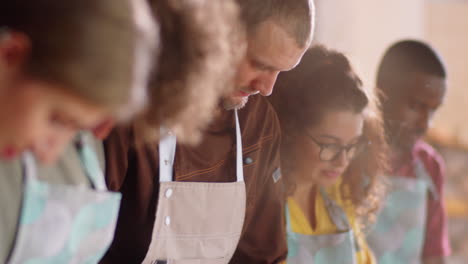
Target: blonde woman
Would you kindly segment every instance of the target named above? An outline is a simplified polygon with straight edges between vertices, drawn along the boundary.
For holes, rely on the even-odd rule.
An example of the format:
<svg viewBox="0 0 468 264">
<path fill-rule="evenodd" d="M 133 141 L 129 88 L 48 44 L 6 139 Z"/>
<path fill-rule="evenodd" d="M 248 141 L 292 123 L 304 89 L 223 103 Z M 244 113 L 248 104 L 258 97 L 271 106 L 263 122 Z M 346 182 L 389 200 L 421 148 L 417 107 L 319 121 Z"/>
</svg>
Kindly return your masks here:
<svg viewBox="0 0 468 264">
<path fill-rule="evenodd" d="M 108 192 L 94 153 L 86 143 L 86 136 L 79 134 L 76 148 L 80 150 L 76 154 L 83 165 L 83 177 L 74 179 L 62 174 L 55 177 L 48 173 L 37 174 L 33 155 L 42 163 L 52 163 L 78 131 L 91 129 L 109 118 L 120 120 L 126 119 L 144 105 L 147 81 L 151 67 L 157 35 L 157 30 L 144 0 L 16 0 L 3 2 L 0 12 L 0 152 L 4 161 L 23 155 L 21 172 L 0 175 L 0 263 L 96 263 L 102 256 L 112 240 L 120 199 L 120 194 Z"/>
</svg>

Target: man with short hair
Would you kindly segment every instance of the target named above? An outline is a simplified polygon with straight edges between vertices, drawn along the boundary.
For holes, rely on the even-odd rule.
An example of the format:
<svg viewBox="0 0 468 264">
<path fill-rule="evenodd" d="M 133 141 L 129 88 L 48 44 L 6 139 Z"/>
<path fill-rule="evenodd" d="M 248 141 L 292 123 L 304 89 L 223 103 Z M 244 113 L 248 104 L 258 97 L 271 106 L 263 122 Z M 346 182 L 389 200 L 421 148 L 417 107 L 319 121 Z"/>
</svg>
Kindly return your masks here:
<svg viewBox="0 0 468 264">
<path fill-rule="evenodd" d="M 247 102 L 248 96 L 259 93 L 263 96 L 270 96 L 277 76 L 281 71 L 287 71 L 295 67 L 299 62 L 304 52 L 310 45 L 314 24 L 314 6 L 312 0 L 296 0 L 292 1 L 276 0 L 261 1 L 251 0 L 237 0 L 240 6 L 242 19 L 245 24 L 248 42 L 246 56 L 239 66 L 236 91 L 230 97 L 224 98 L 224 105 L 225 109 L 242 108 Z"/>
<path fill-rule="evenodd" d="M 448 236 L 447 217 L 443 197 L 443 189 L 445 178 L 445 164 L 439 153 L 422 139 L 429 128 L 435 113 L 443 103 L 447 88 L 447 73 L 441 58 L 428 44 L 413 40 L 403 40 L 392 45 L 385 54 L 379 67 L 377 79 L 377 88 L 381 92 L 384 119 L 391 150 L 391 167 L 387 197 L 374 230 L 367 239 L 380 264 L 407 263 L 444 264 L 451 251 Z"/>
<path fill-rule="evenodd" d="M 132 128 L 116 128 L 106 141 L 107 182 L 110 189 L 122 192 L 123 198 L 114 242 L 103 263 L 207 263 L 279 263 L 287 257 L 287 246 L 285 234 L 283 193 L 279 162 L 280 128 L 275 112 L 264 97 L 270 95 L 277 76 L 281 71 L 288 71 L 297 65 L 311 42 L 313 29 L 314 8 L 312 0 L 238 0 L 247 33 L 247 52 L 239 67 L 234 91 L 221 99 L 214 120 L 204 132 L 202 141 L 197 147 L 175 144 L 175 138 L 169 135 L 157 144 L 136 145 Z M 236 184 L 235 189 L 229 184 Z M 226 228 L 230 230 L 227 237 Z M 205 193 L 199 191 L 204 188 Z"/>
</svg>

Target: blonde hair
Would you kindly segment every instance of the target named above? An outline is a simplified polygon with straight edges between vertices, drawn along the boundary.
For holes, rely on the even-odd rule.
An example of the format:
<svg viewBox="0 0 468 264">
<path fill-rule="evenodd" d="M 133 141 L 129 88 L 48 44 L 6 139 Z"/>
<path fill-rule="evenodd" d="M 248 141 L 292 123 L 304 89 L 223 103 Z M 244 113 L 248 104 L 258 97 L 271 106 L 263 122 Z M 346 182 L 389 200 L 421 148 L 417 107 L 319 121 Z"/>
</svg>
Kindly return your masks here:
<svg viewBox="0 0 468 264">
<path fill-rule="evenodd" d="M 202 129 L 208 124 L 221 97 L 231 91 L 233 87 L 233 79 L 239 62 L 245 51 L 245 43 L 243 31 L 239 21 L 238 8 L 232 0 L 215 1 L 181 0 L 150 0 L 150 4 L 161 26 L 162 50 L 158 69 L 154 72 L 150 87 L 150 104 L 142 117 L 137 122 L 137 130 L 139 135 L 144 135 L 146 140 L 156 139 L 159 134 L 159 127 L 163 125 L 173 131 L 181 142 L 190 143 L 196 143 L 200 139 Z"/>
<path fill-rule="evenodd" d="M 4 27 L 9 31 L 15 31 L 23 33 L 28 37 L 31 43 L 31 51 L 25 67 L 25 72 L 29 77 L 57 84 L 72 93 L 90 102 L 116 112 L 121 110 L 122 106 L 131 104 L 133 108 L 144 103 L 146 82 L 150 63 L 142 63 L 139 53 L 151 58 L 155 48 L 157 31 L 155 25 L 151 19 L 147 19 L 143 22 L 140 17 L 151 18 L 144 0 L 16 0 L 3 2 L 0 11 L 0 27 Z M 135 65 L 147 64 L 146 70 L 141 66 L 136 73 Z M 141 41 L 146 44 L 140 46 Z M 134 86 L 138 83 L 139 87 Z"/>
</svg>

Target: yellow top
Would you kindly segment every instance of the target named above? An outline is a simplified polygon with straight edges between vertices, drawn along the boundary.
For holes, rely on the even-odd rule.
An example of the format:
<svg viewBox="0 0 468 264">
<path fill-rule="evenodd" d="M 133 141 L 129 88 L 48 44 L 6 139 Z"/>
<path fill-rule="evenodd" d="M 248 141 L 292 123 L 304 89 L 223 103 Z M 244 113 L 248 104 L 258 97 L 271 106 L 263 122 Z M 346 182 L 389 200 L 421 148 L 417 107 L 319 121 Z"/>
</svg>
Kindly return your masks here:
<svg viewBox="0 0 468 264">
<path fill-rule="evenodd" d="M 289 197 L 287 202 L 289 210 L 291 227 L 294 232 L 306 235 L 315 235 L 332 234 L 338 232 L 336 227 L 330 218 L 323 199 L 321 195 L 317 192 L 315 203 L 315 215 L 317 219 L 317 224 L 315 229 L 313 229 L 307 218 L 293 198 Z M 342 207 L 348 217 L 348 220 L 355 235 L 360 249 L 356 256 L 358 264 L 373 264 L 377 263 L 373 254 L 369 248 L 363 232 L 356 218 L 354 206 L 349 202 L 343 201 L 340 188 L 340 184 L 339 182 L 326 190 L 329 197 Z"/>
</svg>

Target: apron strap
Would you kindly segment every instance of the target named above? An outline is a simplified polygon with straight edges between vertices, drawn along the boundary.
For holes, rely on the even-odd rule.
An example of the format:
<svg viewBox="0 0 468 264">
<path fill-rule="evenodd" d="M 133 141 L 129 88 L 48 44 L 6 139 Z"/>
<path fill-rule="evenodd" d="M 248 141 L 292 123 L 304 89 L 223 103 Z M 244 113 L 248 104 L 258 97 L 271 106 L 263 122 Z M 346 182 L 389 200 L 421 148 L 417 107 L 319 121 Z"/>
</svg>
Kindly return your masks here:
<svg viewBox="0 0 468 264">
<path fill-rule="evenodd" d="M 320 193 L 325 203 L 325 206 L 327 210 L 332 221 L 335 225 L 339 231 L 347 231 L 351 229 L 351 227 L 349 223 L 348 218 L 344 210 L 333 200 L 329 197 L 326 191 L 322 188 L 320 188 Z"/>
<path fill-rule="evenodd" d="M 161 138 L 159 142 L 159 174 L 160 182 L 171 182 L 173 179 L 173 167 L 175 156 L 177 140 L 176 136 L 166 129 L 161 126 L 160 131 Z"/>
<path fill-rule="evenodd" d="M 34 155 L 30 152 L 26 152 L 22 154 L 21 158 L 21 162 L 23 170 L 23 175 L 24 179 L 30 180 L 34 180 L 37 179 L 37 166 L 36 161 Z"/>
<path fill-rule="evenodd" d="M 91 183 L 93 188 L 99 191 L 106 191 L 108 190 L 106 186 L 105 179 L 102 168 L 100 166 L 98 158 L 94 150 L 89 146 L 88 137 L 84 133 L 80 132 L 77 136 L 75 143 L 82 166 L 87 176 Z"/>
<path fill-rule="evenodd" d="M 235 113 L 236 133 L 236 172 L 237 182 L 243 182 L 244 180 L 243 167 L 242 148 L 242 139 L 239 122 L 237 109 L 236 111 L 235 109 Z"/>
<path fill-rule="evenodd" d="M 173 168 L 175 157 L 176 150 L 177 140 L 176 136 L 169 132 L 165 128 L 161 127 L 160 129 L 161 133 L 161 138 L 159 142 L 159 164 L 160 182 L 169 182 L 173 181 Z M 237 110 L 235 110 L 236 136 L 236 174 L 237 182 L 244 182 L 242 156 L 242 141 L 239 122 L 238 117 Z"/>
<path fill-rule="evenodd" d="M 428 190 L 432 198 L 436 201 L 440 199 L 439 197 L 439 193 L 438 193 L 433 180 L 432 178 L 425 167 L 424 162 L 420 159 L 416 159 L 415 164 L 415 173 L 417 178 L 424 181 L 428 184 Z"/>
<path fill-rule="evenodd" d="M 286 220 L 286 224 L 287 232 L 289 233 L 293 233 L 292 229 L 291 220 L 290 212 L 289 207 L 287 201 L 286 203 L 285 208 Z"/>
</svg>

